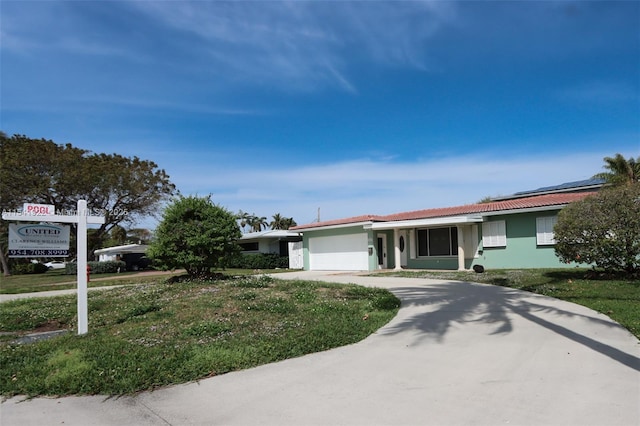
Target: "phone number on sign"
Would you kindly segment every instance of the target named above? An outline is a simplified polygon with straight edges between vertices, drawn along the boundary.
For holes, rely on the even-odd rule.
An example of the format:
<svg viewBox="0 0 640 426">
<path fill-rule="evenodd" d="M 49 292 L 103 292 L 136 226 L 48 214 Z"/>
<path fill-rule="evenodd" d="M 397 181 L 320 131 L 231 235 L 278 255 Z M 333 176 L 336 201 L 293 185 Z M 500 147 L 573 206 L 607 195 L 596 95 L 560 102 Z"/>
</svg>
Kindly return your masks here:
<svg viewBox="0 0 640 426">
<path fill-rule="evenodd" d="M 68 250 L 45 249 L 9 249 L 9 257 L 66 257 L 70 254 Z"/>
</svg>

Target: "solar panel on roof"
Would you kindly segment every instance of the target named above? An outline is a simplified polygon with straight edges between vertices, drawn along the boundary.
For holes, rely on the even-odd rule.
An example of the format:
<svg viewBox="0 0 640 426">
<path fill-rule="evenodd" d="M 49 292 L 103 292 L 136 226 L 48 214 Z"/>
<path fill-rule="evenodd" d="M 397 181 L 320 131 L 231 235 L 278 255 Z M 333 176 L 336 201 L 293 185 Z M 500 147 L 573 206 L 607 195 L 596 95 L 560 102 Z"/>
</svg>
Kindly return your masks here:
<svg viewBox="0 0 640 426">
<path fill-rule="evenodd" d="M 525 191 L 517 192 L 513 195 L 519 195 L 532 194 L 536 193 L 553 191 L 577 188 L 588 186 L 599 185 L 606 182 L 602 179 L 588 179 L 584 180 L 564 183 L 558 185 L 543 187 L 537 189 Z"/>
</svg>

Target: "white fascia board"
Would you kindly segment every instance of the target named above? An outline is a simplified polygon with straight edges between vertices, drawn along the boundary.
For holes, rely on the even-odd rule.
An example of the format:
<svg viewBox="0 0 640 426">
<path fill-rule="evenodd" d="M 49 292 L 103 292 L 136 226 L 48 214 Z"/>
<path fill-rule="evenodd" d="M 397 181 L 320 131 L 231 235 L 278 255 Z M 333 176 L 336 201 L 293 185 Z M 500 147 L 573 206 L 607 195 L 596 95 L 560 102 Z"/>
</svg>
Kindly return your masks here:
<svg viewBox="0 0 640 426">
<path fill-rule="evenodd" d="M 133 244 L 127 245 L 117 246 L 100 249 L 95 250 L 94 254 L 98 255 L 102 254 L 119 253 L 143 253 L 147 250 L 149 246 L 147 245 Z"/>
<path fill-rule="evenodd" d="M 292 237 L 299 237 L 300 233 L 296 231 L 280 230 L 267 230 L 267 231 L 244 233 L 240 238 L 240 240 L 253 240 L 274 239 Z"/>
<path fill-rule="evenodd" d="M 362 226 L 364 230 L 365 229 L 371 229 L 370 225 L 374 222 L 369 221 L 365 222 L 358 222 L 346 224 L 334 225 L 324 226 L 305 229 L 301 229 L 298 231 L 301 235 L 307 232 L 321 231 L 333 229 L 345 228 Z"/>
<path fill-rule="evenodd" d="M 377 230 L 394 229 L 409 228 L 428 227 L 446 225 L 451 225 L 473 223 L 478 223 L 482 222 L 482 217 L 478 215 L 474 215 L 472 216 L 456 216 L 409 220 L 374 223 L 372 225 L 369 229 Z"/>
<path fill-rule="evenodd" d="M 486 217 L 491 216 L 495 216 L 515 214 L 521 213 L 542 212 L 548 211 L 561 210 L 569 204 L 562 204 L 560 205 L 556 205 L 539 207 L 518 209 L 504 210 L 488 212 L 481 213 L 481 216 Z"/>
</svg>

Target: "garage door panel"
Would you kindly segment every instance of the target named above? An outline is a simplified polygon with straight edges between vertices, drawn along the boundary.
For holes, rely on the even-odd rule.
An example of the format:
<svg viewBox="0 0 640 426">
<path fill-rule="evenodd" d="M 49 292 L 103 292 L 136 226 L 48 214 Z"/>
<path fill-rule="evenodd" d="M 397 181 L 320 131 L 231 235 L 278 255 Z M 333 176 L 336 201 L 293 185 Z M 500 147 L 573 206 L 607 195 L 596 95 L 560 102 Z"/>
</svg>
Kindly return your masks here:
<svg viewBox="0 0 640 426">
<path fill-rule="evenodd" d="M 351 234 L 348 235 L 309 238 L 309 261 L 311 270 L 368 270 L 367 238 L 366 234 Z"/>
</svg>

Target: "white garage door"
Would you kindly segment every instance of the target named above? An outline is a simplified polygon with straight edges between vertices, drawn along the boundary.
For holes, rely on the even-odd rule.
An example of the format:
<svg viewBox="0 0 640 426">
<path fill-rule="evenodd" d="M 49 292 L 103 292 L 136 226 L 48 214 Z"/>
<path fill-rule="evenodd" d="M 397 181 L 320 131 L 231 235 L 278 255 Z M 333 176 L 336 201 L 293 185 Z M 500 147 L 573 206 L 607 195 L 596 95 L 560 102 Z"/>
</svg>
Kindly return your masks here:
<svg viewBox="0 0 640 426">
<path fill-rule="evenodd" d="M 368 270 L 368 257 L 367 234 L 352 234 L 339 236 L 315 237 L 309 239 L 309 262 L 310 270 Z"/>
</svg>

